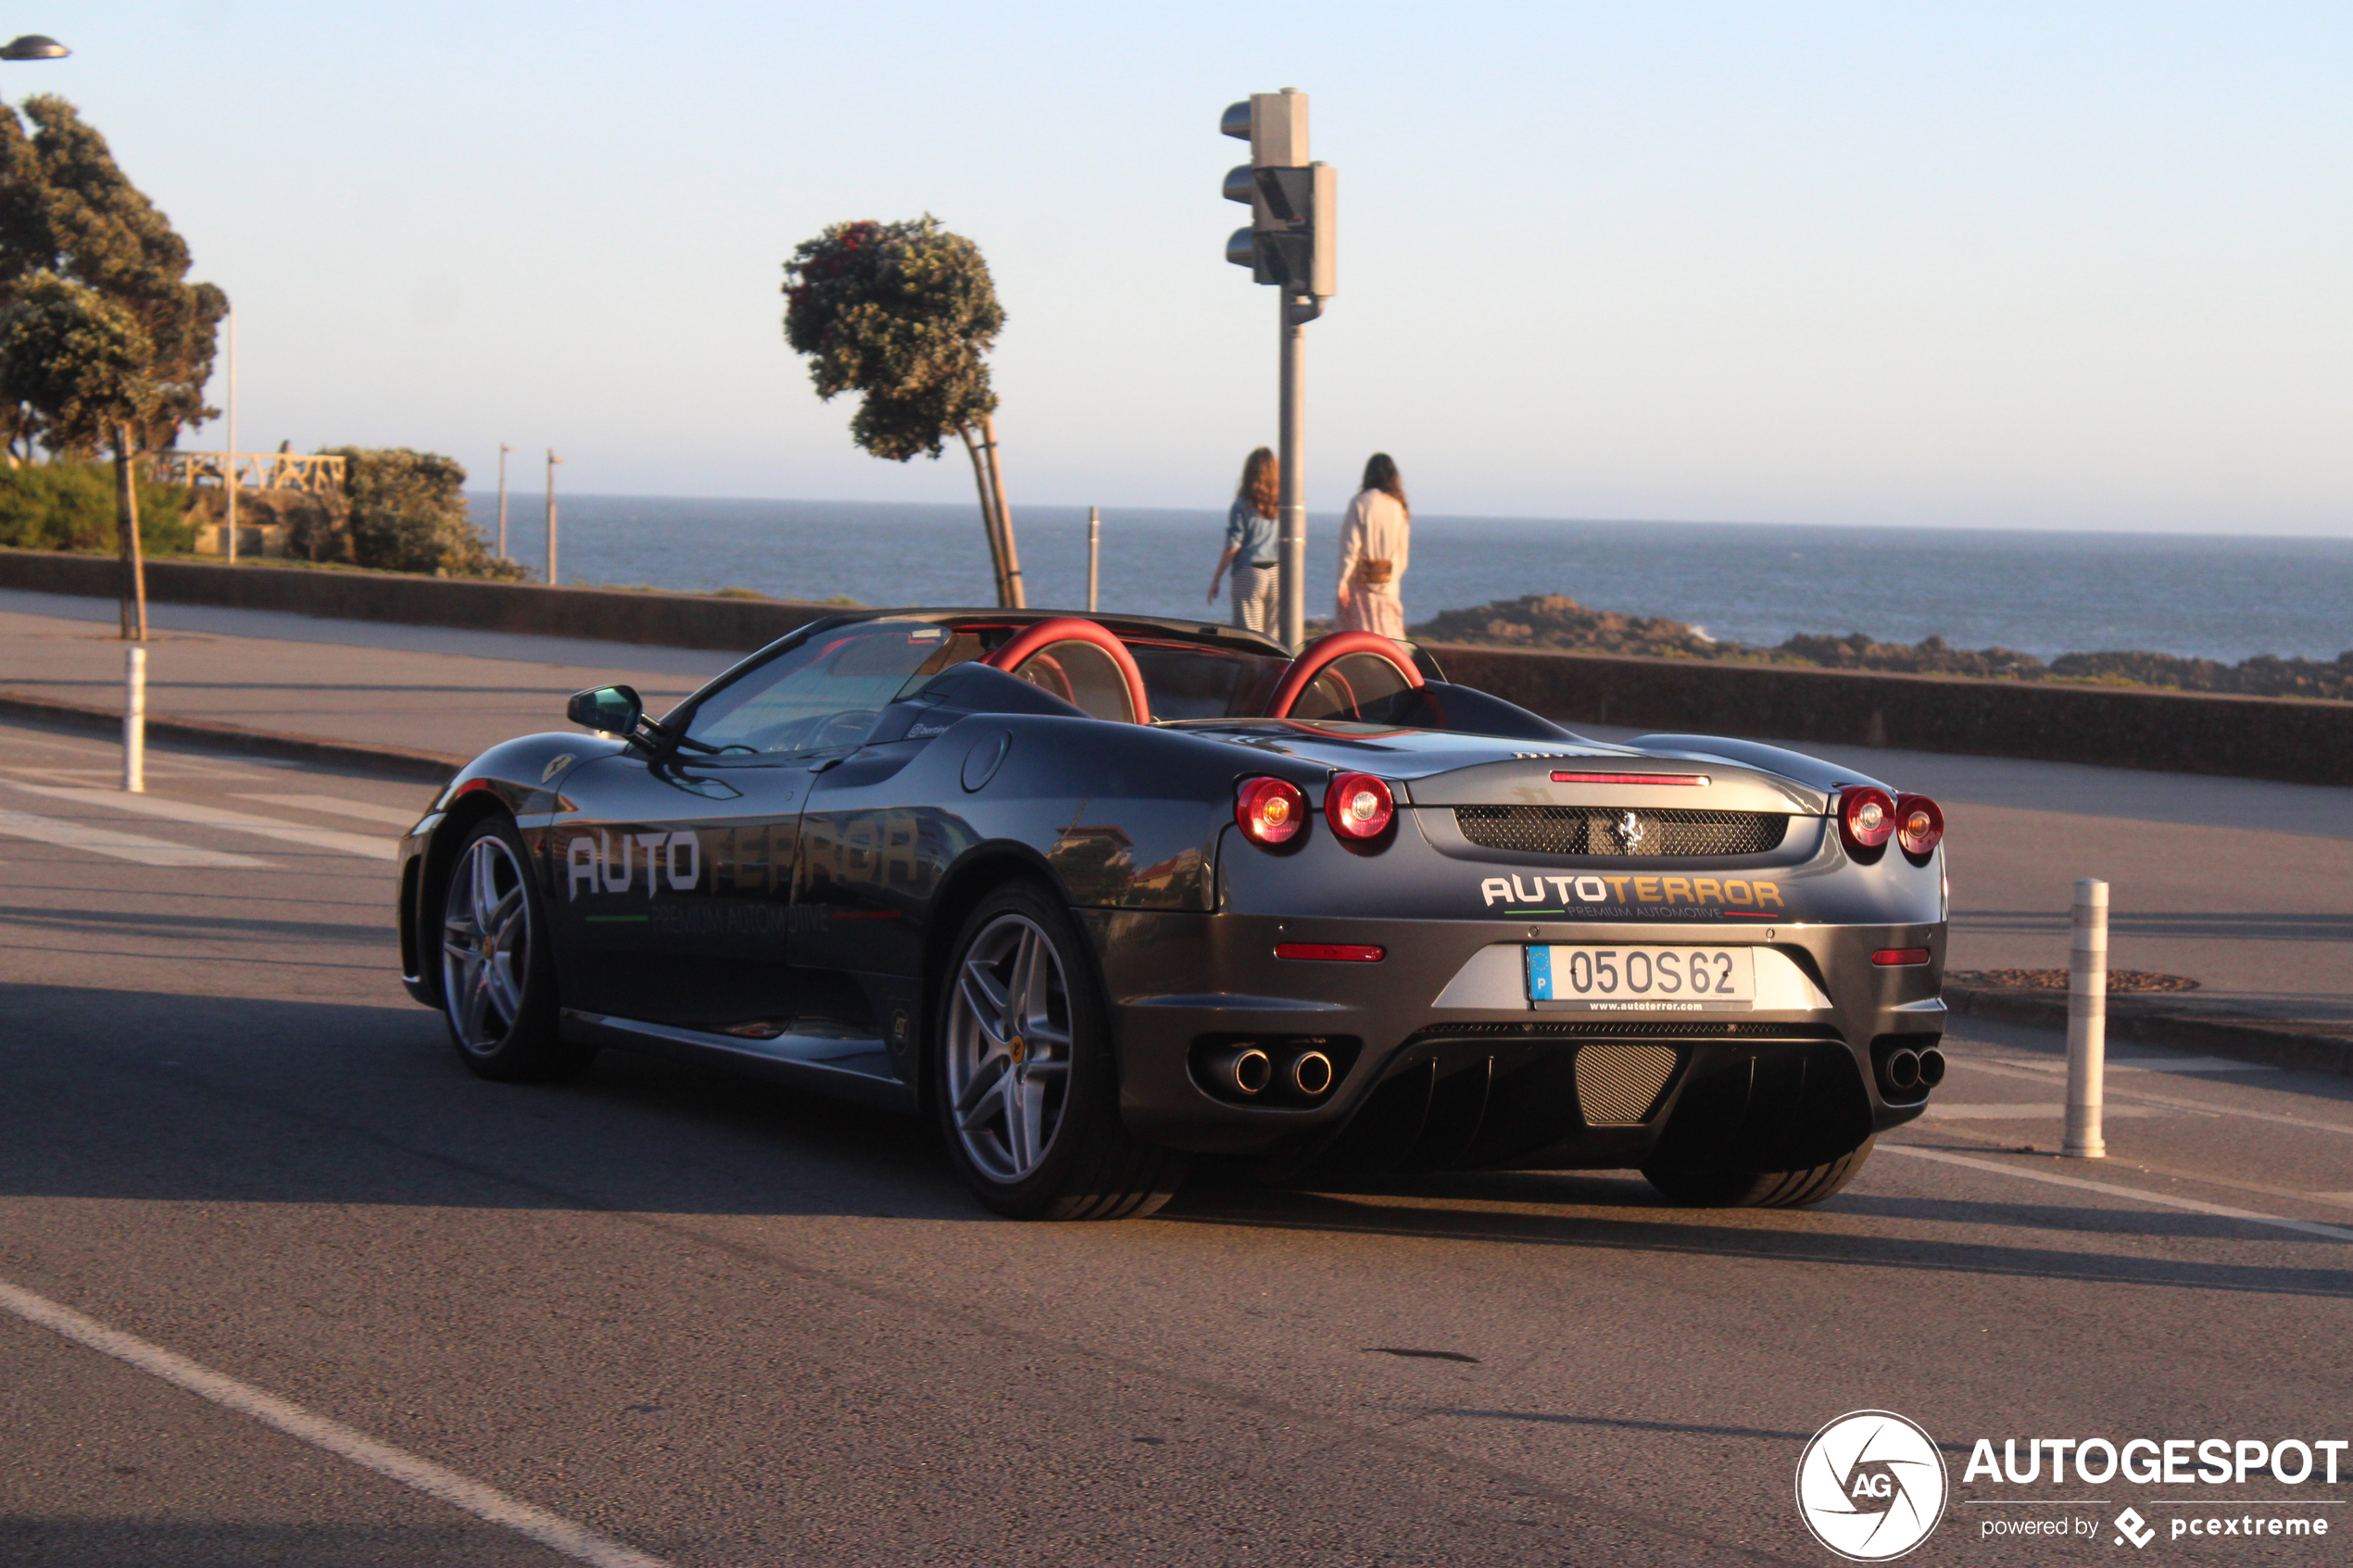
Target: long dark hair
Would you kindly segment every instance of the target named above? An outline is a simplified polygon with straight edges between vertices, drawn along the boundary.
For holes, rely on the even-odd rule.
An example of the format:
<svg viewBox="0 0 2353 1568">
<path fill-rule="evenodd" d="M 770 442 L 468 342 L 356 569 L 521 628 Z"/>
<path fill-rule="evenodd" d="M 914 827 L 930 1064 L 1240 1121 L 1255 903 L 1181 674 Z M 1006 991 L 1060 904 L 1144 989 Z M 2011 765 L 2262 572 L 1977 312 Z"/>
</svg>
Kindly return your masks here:
<svg viewBox="0 0 2353 1568">
<path fill-rule="evenodd" d="M 1411 508 L 1395 463 L 1387 453 L 1376 453 L 1366 462 L 1360 489 L 1382 491 L 1394 498 L 1410 518 Z"/>
<path fill-rule="evenodd" d="M 1250 501 L 1258 515 L 1272 518 L 1277 516 L 1279 503 L 1279 461 L 1269 448 L 1262 446 L 1250 453 L 1245 462 L 1236 498 Z"/>
</svg>

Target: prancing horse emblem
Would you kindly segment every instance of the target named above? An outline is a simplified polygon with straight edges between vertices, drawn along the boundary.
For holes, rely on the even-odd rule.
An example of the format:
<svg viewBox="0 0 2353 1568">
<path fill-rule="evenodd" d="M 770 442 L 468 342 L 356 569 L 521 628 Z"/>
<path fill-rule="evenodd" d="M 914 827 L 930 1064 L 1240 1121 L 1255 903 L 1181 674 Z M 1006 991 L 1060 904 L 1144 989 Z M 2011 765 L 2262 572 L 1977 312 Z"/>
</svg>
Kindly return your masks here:
<svg viewBox="0 0 2353 1568">
<path fill-rule="evenodd" d="M 1645 827 L 1633 811 L 1629 810 L 1610 829 L 1623 853 L 1630 855 L 1636 852 L 1646 834 Z"/>
</svg>

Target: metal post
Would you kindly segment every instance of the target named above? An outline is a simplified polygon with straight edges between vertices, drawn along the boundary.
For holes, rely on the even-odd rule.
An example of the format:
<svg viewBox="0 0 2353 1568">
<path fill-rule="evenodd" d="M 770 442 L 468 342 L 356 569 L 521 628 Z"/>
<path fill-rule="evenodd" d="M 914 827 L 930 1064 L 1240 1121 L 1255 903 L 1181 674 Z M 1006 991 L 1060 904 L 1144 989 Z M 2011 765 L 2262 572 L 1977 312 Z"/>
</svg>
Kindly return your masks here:
<svg viewBox="0 0 2353 1568">
<path fill-rule="evenodd" d="M 550 447 L 547 451 L 546 518 L 547 584 L 552 587 L 558 585 L 558 512 L 555 483 L 555 466 L 563 460 Z"/>
<path fill-rule="evenodd" d="M 1306 530 L 1301 467 L 1302 437 L 1302 379 L 1304 325 L 1313 316 L 1295 307 L 1289 288 L 1277 290 L 1281 331 L 1279 411 L 1279 530 L 1280 639 L 1295 652 L 1304 642 L 1304 590 Z"/>
<path fill-rule="evenodd" d="M 498 450 L 497 554 L 502 559 L 508 556 L 508 505 L 507 458 L 512 447 L 501 442 Z"/>
<path fill-rule="evenodd" d="M 1100 542 L 1100 509 L 1090 505 L 1088 530 L 1088 552 L 1087 610 L 1092 615 L 1098 608 Z"/>
<path fill-rule="evenodd" d="M 2096 1160 L 2106 1156 L 2103 1129 L 2105 1027 L 2107 992 L 2108 887 L 2105 881 L 2084 878 L 2074 884 L 2069 1006 L 2068 1102 L 2062 1156 Z"/>
<path fill-rule="evenodd" d="M 226 493 L 225 555 L 229 564 L 236 564 L 237 555 L 236 486 L 236 345 L 234 304 L 232 300 L 227 307 L 227 433 L 229 451 L 226 458 L 225 489 Z"/>
<path fill-rule="evenodd" d="M 122 790 L 131 793 L 144 793 L 144 747 L 145 704 L 145 672 L 146 650 L 144 646 L 135 645 L 126 649 L 126 676 L 123 723 Z"/>
</svg>

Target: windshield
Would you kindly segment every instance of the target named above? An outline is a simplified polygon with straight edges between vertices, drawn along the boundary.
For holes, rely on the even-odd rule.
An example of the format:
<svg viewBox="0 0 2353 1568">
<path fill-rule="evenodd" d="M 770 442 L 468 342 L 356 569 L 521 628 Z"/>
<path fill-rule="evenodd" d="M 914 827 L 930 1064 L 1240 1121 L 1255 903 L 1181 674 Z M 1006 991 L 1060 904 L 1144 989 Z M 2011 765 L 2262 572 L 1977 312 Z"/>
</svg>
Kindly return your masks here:
<svg viewBox="0 0 2353 1568">
<path fill-rule="evenodd" d="M 847 748 L 863 744 L 887 704 L 912 695 L 943 669 L 984 658 L 1015 633 L 1013 626 L 977 624 L 946 627 L 931 622 L 887 620 L 828 629 L 756 666 L 696 706 L 685 734 L 691 742 L 740 757 Z M 1260 713 L 1289 665 L 1280 656 L 1141 638 L 1122 638 L 1142 673 L 1152 717 L 1168 720 L 1244 717 Z M 1057 696 L 1076 696 L 1050 685 Z"/>
<path fill-rule="evenodd" d="M 698 705 L 686 729 L 687 739 L 716 750 L 739 755 L 828 750 L 862 745 L 885 707 L 948 666 L 980 656 L 979 639 L 928 623 L 886 621 L 827 630 L 761 664 Z"/>
</svg>

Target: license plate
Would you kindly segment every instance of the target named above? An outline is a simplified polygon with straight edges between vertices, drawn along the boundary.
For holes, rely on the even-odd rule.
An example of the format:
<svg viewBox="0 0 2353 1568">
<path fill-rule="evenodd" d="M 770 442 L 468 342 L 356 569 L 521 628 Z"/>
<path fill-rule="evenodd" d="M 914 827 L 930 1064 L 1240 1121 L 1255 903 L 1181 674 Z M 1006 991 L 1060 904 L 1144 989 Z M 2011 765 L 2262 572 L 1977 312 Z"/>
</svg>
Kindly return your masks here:
<svg viewBox="0 0 2353 1568">
<path fill-rule="evenodd" d="M 1752 951 L 1743 947 L 1693 947 L 1534 945 L 1526 948 L 1528 990 L 1531 1004 L 1539 1010 L 1658 1012 L 1750 1010 L 1754 1006 L 1755 982 Z"/>
</svg>

